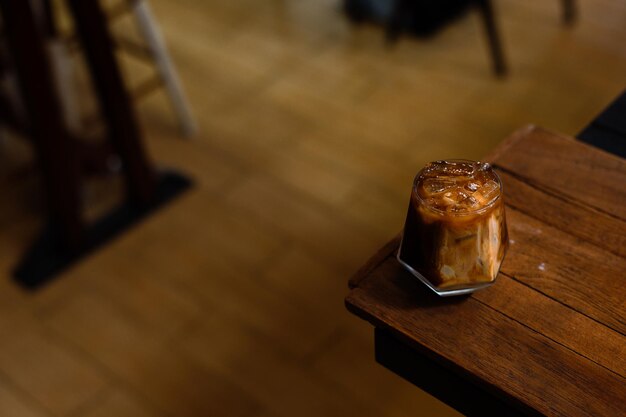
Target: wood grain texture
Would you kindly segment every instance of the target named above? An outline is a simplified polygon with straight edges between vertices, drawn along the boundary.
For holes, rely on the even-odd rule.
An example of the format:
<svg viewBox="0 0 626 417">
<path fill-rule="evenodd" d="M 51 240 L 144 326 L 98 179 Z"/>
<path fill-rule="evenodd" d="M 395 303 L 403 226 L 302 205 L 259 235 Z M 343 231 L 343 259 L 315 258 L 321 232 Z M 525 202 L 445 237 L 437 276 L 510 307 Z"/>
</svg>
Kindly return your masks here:
<svg viewBox="0 0 626 417">
<path fill-rule="evenodd" d="M 135 391 L 139 393 L 164 414 L 180 414 L 189 416 L 216 415 L 246 416 L 254 410 L 256 406 L 252 400 L 248 400 L 236 386 L 222 379 L 219 375 L 201 368 L 193 361 L 178 355 L 173 355 L 166 345 L 162 345 L 140 326 L 124 318 L 124 312 L 96 294 L 82 293 L 45 320 L 48 325 L 81 349 L 94 361 L 108 368 L 115 377 L 124 380 Z M 93 327 L 99 329 L 98 333 L 89 330 Z"/>
<path fill-rule="evenodd" d="M 626 257 L 626 222 L 618 222 L 612 217 L 603 212 L 570 200 L 567 205 L 558 194 L 547 193 L 508 173 L 500 171 L 499 175 L 505 185 L 504 192 L 506 205 L 566 233 L 591 243 L 603 249 L 622 257 Z"/>
<path fill-rule="evenodd" d="M 494 163 L 502 169 L 516 173 L 535 185 L 539 184 L 551 191 L 578 201 L 617 217 L 626 220 L 626 186 L 626 160 L 562 135 L 556 134 L 541 128 L 534 128 L 524 139 L 513 144 L 504 154 L 494 159 Z"/>
<path fill-rule="evenodd" d="M 626 287 L 624 283 L 626 267 L 626 259 L 605 251 L 523 214 L 510 208 L 506 211 L 510 239 L 515 242 L 510 245 L 508 253 L 501 267 L 501 271 L 518 279 L 533 288 L 626 335 Z"/>
<path fill-rule="evenodd" d="M 593 171 L 601 166 L 619 170 L 613 178 L 620 178 L 622 161 L 598 152 L 586 166 L 584 160 L 553 160 L 552 165 L 565 165 L 562 172 L 543 161 L 535 165 L 523 160 L 541 155 L 544 142 L 549 152 L 556 152 L 561 144 L 565 158 L 574 149 L 585 155 L 589 146 L 532 126 L 518 130 L 492 152 L 489 159 L 499 168 L 505 191 L 510 246 L 495 285 L 464 298 L 446 299 L 436 297 L 400 266 L 394 257 L 400 239 L 389 241 L 350 281 L 354 288 L 346 299 L 348 309 L 377 326 L 396 334 L 419 355 L 425 355 L 527 414 L 580 416 L 587 415 L 622 415 L 626 410 L 626 361 L 622 358 L 626 344 L 626 292 L 625 287 L 626 255 L 624 251 L 626 222 L 610 211 L 615 195 L 596 194 L 592 204 L 579 197 L 585 191 L 573 189 L 563 177 L 568 177 L 573 166 L 587 175 L 586 184 L 594 184 L 604 172 Z M 621 187 L 611 179 L 606 187 Z M 411 380 L 410 373 L 398 372 Z"/>
<path fill-rule="evenodd" d="M 496 5 L 512 72 L 506 80 L 495 80 L 486 65 L 484 42 L 474 14 L 457 20 L 439 35 L 425 41 L 406 38 L 388 49 L 375 26 L 351 26 L 337 9 L 340 0 L 237 0 L 149 0 L 200 126 L 194 141 L 181 138 L 168 99 L 160 91 L 136 103 L 150 154 L 160 167 L 177 168 L 194 179 L 195 189 L 59 277 L 55 283 L 36 294 L 24 294 L 11 283 L 10 270 L 39 227 L 38 179 L 30 165 L 32 151 L 25 142 L 6 137 L 0 144 L 0 330 L 3 339 L 20 329 L 53 336 L 69 359 L 43 351 L 50 372 L 76 368 L 78 361 L 110 384 L 93 395 L 84 395 L 90 385 L 82 372 L 71 372 L 55 391 L 42 386 L 56 380 L 36 366 L 16 368 L 8 359 L 0 365 L 0 384 L 9 390 L 0 397 L 2 417 L 122 415 L 284 417 L 338 413 L 346 417 L 374 414 L 379 417 L 460 417 L 458 413 L 374 362 L 371 326 L 345 311 L 346 278 L 403 226 L 410 184 L 416 172 L 428 161 L 449 157 L 480 158 L 512 130 L 529 121 L 574 135 L 623 90 L 626 61 L 623 44 L 626 34 L 626 2 L 607 0 L 584 0 L 578 25 L 570 30 L 559 26 L 557 1 L 498 0 Z M 123 53 L 118 56 L 131 90 L 154 75 L 153 68 Z M 75 55 L 79 88 L 76 97 L 87 115 L 98 112 L 80 53 Z M 117 196 L 105 178 L 95 194 L 89 187 L 84 195 L 86 206 L 103 208 Z M 131 14 L 110 25 L 124 38 L 135 33 Z M 59 407 L 73 394 L 71 408 Z M 217 402 L 213 409 L 199 401 Z M 101 0 L 114 7 L 118 0 Z M 144 353 L 148 359 L 133 361 Z"/>
<path fill-rule="evenodd" d="M 472 298 L 482 302 L 510 318 L 543 335 L 563 346 L 598 364 L 626 379 L 626 358 L 623 354 L 626 338 L 621 334 L 561 303 L 543 295 L 529 287 L 504 274 L 499 274 L 497 286 L 497 291 L 483 291 L 473 294 Z"/>
<path fill-rule="evenodd" d="M 45 412 L 31 403 L 28 398 L 24 398 L 24 394 L 20 395 L 19 391 L 8 387 L 5 381 L 0 381 L 0 409 L 8 415 L 19 417 L 44 417 L 46 416 Z"/>
<path fill-rule="evenodd" d="M 158 417 L 163 414 L 155 411 L 145 404 L 145 402 L 133 395 L 121 389 L 110 392 L 90 410 L 83 414 L 84 417 L 107 417 L 111 416 L 122 417 Z"/>
<path fill-rule="evenodd" d="M 12 330 L 11 337 L 5 338 L 0 342 L 0 365 L 4 375 L 8 376 L 19 389 L 29 392 L 39 405 L 51 411 L 56 415 L 65 415 L 78 410 L 83 403 L 93 400 L 108 384 L 107 377 L 99 373 L 97 368 L 92 362 L 74 354 L 72 350 L 64 343 L 51 338 L 43 332 L 35 332 L 19 330 Z"/>
<path fill-rule="evenodd" d="M 403 336 L 406 342 L 445 366 L 450 367 L 515 407 L 525 411 L 526 407 L 547 415 L 577 416 L 590 415 L 622 415 L 626 401 L 626 391 L 623 378 L 588 360 L 584 360 L 577 354 L 473 298 L 447 299 L 436 296 L 396 262 L 388 260 L 347 297 L 348 309 L 377 326 L 389 328 Z"/>
</svg>

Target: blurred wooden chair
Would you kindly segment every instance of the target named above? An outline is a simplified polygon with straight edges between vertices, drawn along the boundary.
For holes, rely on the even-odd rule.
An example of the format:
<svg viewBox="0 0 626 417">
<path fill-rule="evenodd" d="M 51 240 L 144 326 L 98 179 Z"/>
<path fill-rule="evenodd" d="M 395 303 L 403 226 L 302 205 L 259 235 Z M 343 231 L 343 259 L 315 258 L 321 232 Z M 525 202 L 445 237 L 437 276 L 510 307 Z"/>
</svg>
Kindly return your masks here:
<svg viewBox="0 0 626 417">
<path fill-rule="evenodd" d="M 114 6 L 109 8 L 106 12 L 107 21 L 112 24 L 118 19 L 130 13 L 142 38 L 143 42 L 139 43 L 123 35 L 114 36 L 115 47 L 155 67 L 157 75 L 139 83 L 132 93 L 134 99 L 139 100 L 159 88 L 164 88 L 179 122 L 183 134 L 189 138 L 197 132 L 197 125 L 184 91 L 177 72 L 169 54 L 157 22 L 151 10 L 147 0 L 122 0 Z M 66 41 L 72 50 L 76 50 L 81 47 L 74 34 L 66 36 Z M 49 2 L 53 0 L 42 0 L 48 3 L 48 8 L 52 9 Z"/>
<path fill-rule="evenodd" d="M 486 36 L 491 57 L 493 71 L 498 76 L 504 76 L 507 72 L 507 65 L 491 0 L 471 0 L 471 5 L 477 9 L 481 16 Z M 400 36 L 402 29 L 402 20 L 404 16 L 414 10 L 415 0 L 396 0 L 394 9 L 387 25 L 387 38 L 393 40 Z M 576 0 L 560 0 L 562 7 L 562 20 L 565 25 L 570 26 L 576 22 L 578 15 Z"/>
<path fill-rule="evenodd" d="M 36 288 L 76 261 L 109 241 L 174 198 L 190 186 L 190 181 L 182 175 L 166 169 L 156 169 L 144 149 L 141 130 L 137 121 L 133 104 L 114 53 L 115 46 L 108 29 L 107 21 L 98 0 L 67 0 L 67 5 L 86 59 L 88 74 L 93 84 L 104 124 L 104 128 L 98 143 L 72 132 L 64 115 L 63 96 L 73 92 L 64 90 L 59 86 L 48 37 L 52 34 L 42 21 L 40 12 L 34 7 L 35 1 L 0 0 L 0 15 L 4 24 L 3 38 L 0 44 L 0 75 L 7 74 L 14 77 L 19 100 L 13 99 L 9 93 L 0 88 L 0 123 L 14 130 L 32 144 L 40 171 L 46 201 L 44 226 L 14 270 L 13 275 L 19 283 L 28 288 Z M 107 173 L 106 161 L 112 156 L 118 158 L 125 187 L 124 195 L 117 205 L 96 219 L 88 218 L 85 213 L 82 185 L 88 176 Z"/>
<path fill-rule="evenodd" d="M 164 87 L 168 95 L 177 116 L 183 132 L 187 136 L 191 136 L 196 133 L 197 128 L 196 124 L 176 70 L 170 57 L 157 22 L 152 13 L 147 0 L 124 0 L 121 7 L 127 6 L 133 14 L 139 30 L 143 37 L 146 44 L 148 54 L 152 59 L 157 69 Z"/>
</svg>

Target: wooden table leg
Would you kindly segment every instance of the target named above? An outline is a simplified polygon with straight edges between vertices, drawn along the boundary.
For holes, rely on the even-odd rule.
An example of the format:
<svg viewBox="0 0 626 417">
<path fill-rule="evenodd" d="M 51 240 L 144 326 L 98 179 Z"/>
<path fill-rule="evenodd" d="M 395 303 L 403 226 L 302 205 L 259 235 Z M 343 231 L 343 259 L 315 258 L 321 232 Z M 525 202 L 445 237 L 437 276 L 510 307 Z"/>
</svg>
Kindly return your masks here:
<svg viewBox="0 0 626 417">
<path fill-rule="evenodd" d="M 32 137 L 41 169 L 47 196 L 49 218 L 54 233 L 66 249 L 74 250 L 81 244 L 83 227 L 80 211 L 79 184 L 80 176 L 78 158 L 75 148 L 63 122 L 62 106 L 55 88 L 51 68 L 44 46 L 43 36 L 33 14 L 29 1 L 0 0 L 0 4 L 7 43 L 19 76 L 19 85 L 24 98 Z"/>
<path fill-rule="evenodd" d="M 114 45 L 107 27 L 106 19 L 97 0 L 68 0 L 75 23 L 91 72 L 104 118 L 107 122 L 109 139 L 122 161 L 129 201 L 141 207 L 146 207 L 152 202 L 156 184 L 155 174 L 142 146 L 141 135 L 129 94 L 125 87 L 121 73 L 114 56 Z"/>
<path fill-rule="evenodd" d="M 505 75 L 507 71 L 506 61 L 504 55 L 497 27 L 492 5 L 491 0 L 476 0 L 476 4 L 479 9 L 484 25 L 491 54 L 494 71 L 496 75 L 501 76 Z"/>
</svg>

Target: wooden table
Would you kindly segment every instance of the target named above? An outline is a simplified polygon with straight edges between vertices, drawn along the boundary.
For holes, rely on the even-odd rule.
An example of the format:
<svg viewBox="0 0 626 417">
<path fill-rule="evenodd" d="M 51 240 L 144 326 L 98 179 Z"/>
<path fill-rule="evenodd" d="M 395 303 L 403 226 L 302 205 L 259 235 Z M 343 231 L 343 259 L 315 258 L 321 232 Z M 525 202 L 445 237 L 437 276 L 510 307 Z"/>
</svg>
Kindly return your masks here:
<svg viewBox="0 0 626 417">
<path fill-rule="evenodd" d="M 529 125 L 502 142 L 487 158 L 497 169 L 503 181 L 510 241 L 510 247 L 496 282 L 493 286 L 466 297 L 440 298 L 402 268 L 395 258 L 400 238 L 395 238 L 379 251 L 350 281 L 351 290 L 346 300 L 347 309 L 375 326 L 376 361 L 467 415 L 476 416 L 544 415 L 555 416 L 626 416 L 626 160 L 565 136 Z"/>
</svg>

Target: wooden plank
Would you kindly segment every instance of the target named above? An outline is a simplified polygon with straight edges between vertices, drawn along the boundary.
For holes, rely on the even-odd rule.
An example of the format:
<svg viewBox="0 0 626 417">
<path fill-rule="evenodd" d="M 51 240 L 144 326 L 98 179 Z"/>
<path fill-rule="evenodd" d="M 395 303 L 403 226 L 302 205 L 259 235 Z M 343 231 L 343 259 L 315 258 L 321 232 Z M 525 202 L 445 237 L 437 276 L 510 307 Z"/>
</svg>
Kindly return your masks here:
<svg viewBox="0 0 626 417">
<path fill-rule="evenodd" d="M 472 297 L 491 306 L 495 309 L 544 335 L 619 374 L 626 377 L 626 359 L 620 352 L 626 344 L 626 338 L 621 334 L 611 329 L 558 301 L 545 296 L 528 286 L 516 281 L 512 278 L 501 274 L 498 278 L 498 284 L 492 290 L 475 292 Z M 396 262 L 395 253 L 399 244 L 399 238 L 395 238 L 379 251 L 363 268 L 364 273 L 357 273 L 352 283 L 355 287 L 384 262 Z M 526 247 L 515 241 L 514 250 L 526 251 Z M 624 316 L 618 313 L 618 317 Z"/>
<path fill-rule="evenodd" d="M 624 271 L 626 271 L 626 259 L 608 252 L 539 221 L 509 207 L 507 214 L 508 231 L 511 242 L 508 252 L 500 270 L 552 298 L 608 326 L 621 333 L 626 335 L 626 287 L 624 283 Z"/>
<path fill-rule="evenodd" d="M 455 373 L 433 361 L 427 356 L 418 353 L 408 345 L 392 335 L 390 331 L 375 327 L 375 353 L 376 361 L 390 370 L 462 413 L 467 417 L 514 417 L 527 415 L 513 410 L 509 404 L 481 389 Z"/>
<path fill-rule="evenodd" d="M 24 329 L 14 329 L 9 333 L 3 333 L 4 336 L 0 342 L 0 374 L 12 382 L 12 384 L 45 409 L 50 415 L 61 416 L 70 415 L 99 396 L 109 383 L 107 376 L 88 358 L 76 354 L 72 349 L 38 329 L 28 328 Z M 2 415 L 8 415 L 8 410 L 2 409 Z"/>
<path fill-rule="evenodd" d="M 626 411 L 626 386 L 623 378 L 567 349 L 472 298 L 440 298 L 433 294 L 392 260 L 388 260 L 373 272 L 370 278 L 366 280 L 347 297 L 346 304 L 350 311 L 380 327 L 392 329 L 419 352 L 426 355 L 499 397 L 514 404 L 518 401 L 539 412 L 548 415 L 586 416 L 591 415 L 623 415 Z"/>
<path fill-rule="evenodd" d="M 499 168 L 524 178 L 534 185 L 563 195 L 572 200 L 583 202 L 597 209 L 614 216 L 626 220 L 626 207 L 623 203 L 626 199 L 626 160 L 567 137 L 550 132 L 541 128 L 535 127 L 523 139 L 516 142 L 504 153 L 493 160 Z"/>
<path fill-rule="evenodd" d="M 520 323 L 621 376 L 626 378 L 626 357 L 623 353 L 626 342 L 626 337 L 562 304 L 505 275 L 500 274 L 496 284 L 490 289 L 473 293 L 472 297 Z"/>
<path fill-rule="evenodd" d="M 246 210 L 252 219 L 256 219 L 277 229 L 278 233 L 286 235 L 293 239 L 298 239 L 313 252 L 345 271 L 354 271 L 364 258 L 375 251 L 382 242 L 374 232 L 359 224 L 348 214 L 342 214 L 328 205 L 299 192 L 279 181 L 263 175 L 252 176 L 233 187 L 226 198 L 227 203 L 238 209 Z"/>
<path fill-rule="evenodd" d="M 0 409 L 7 415 L 14 417 L 46 417 L 49 415 L 45 411 L 41 409 L 42 407 L 30 398 L 17 390 L 13 389 L 4 380 L 0 379 Z"/>
<path fill-rule="evenodd" d="M 171 346 L 161 343 L 148 332 L 125 317 L 125 313 L 107 300 L 87 292 L 79 292 L 52 314 L 46 316 L 46 326 L 81 349 L 87 356 L 107 369 L 122 386 L 128 386 L 156 408 L 162 414 L 184 417 L 199 416 L 248 416 L 259 407 L 240 389 L 223 376 L 201 368 L 199 364 L 177 353 Z M 34 377 L 36 373 L 30 372 Z"/>
<path fill-rule="evenodd" d="M 108 417 L 112 416 L 121 417 L 159 417 L 163 414 L 153 410 L 153 407 L 147 403 L 144 399 L 126 389 L 117 387 L 108 394 L 104 400 L 95 404 L 87 411 L 80 415 L 84 417 Z"/>
<path fill-rule="evenodd" d="M 621 353 L 626 345 L 626 337 L 594 320 L 559 302 L 550 298 L 504 274 L 499 274 L 497 284 L 489 290 L 473 292 L 472 297 L 541 334 L 626 378 L 626 357 Z M 394 255 L 398 245 L 386 258 L 379 262 L 376 266 L 389 262 L 393 263 L 397 262 Z"/>
<path fill-rule="evenodd" d="M 506 205 L 513 208 L 569 234 L 573 235 L 622 257 L 626 257 L 626 222 L 618 221 L 614 218 L 604 213 L 590 208 L 582 204 L 573 202 L 564 202 L 559 195 L 546 193 L 537 188 L 506 172 L 498 172 L 504 184 L 504 193 Z"/>
<path fill-rule="evenodd" d="M 322 377 L 307 366 L 307 362 L 295 358 L 285 352 L 272 341 L 253 331 L 249 331 L 246 325 L 238 324 L 236 318 L 225 315 L 215 319 L 209 317 L 180 341 L 180 350 L 197 363 L 199 368 L 225 376 L 258 404 L 260 409 L 268 409 L 275 417 L 341 417 L 345 416 L 376 417 L 380 415 L 380 410 L 369 407 L 354 394 Z"/>
</svg>

